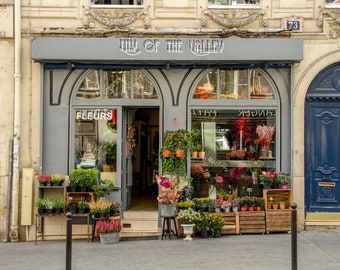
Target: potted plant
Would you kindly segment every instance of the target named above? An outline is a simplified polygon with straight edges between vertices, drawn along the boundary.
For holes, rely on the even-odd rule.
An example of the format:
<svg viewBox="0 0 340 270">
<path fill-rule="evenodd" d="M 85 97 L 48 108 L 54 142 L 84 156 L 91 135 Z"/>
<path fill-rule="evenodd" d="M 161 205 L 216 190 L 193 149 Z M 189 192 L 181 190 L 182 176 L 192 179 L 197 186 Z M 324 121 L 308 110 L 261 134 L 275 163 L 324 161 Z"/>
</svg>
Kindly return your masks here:
<svg viewBox="0 0 340 270">
<path fill-rule="evenodd" d="M 65 200 L 61 198 L 57 198 L 53 200 L 55 201 L 53 202 L 56 214 L 59 214 L 63 212 L 65 207 Z"/>
<path fill-rule="evenodd" d="M 221 230 L 224 225 L 224 219 L 222 214 L 220 213 L 205 213 L 205 215 L 209 217 L 210 221 L 210 230 L 214 236 L 216 238 L 222 237 L 221 236 Z"/>
<path fill-rule="evenodd" d="M 210 220 L 208 216 L 202 213 L 200 219 L 196 221 L 196 225 L 197 229 L 200 233 L 202 238 L 206 238 L 208 237 L 208 233 L 210 230 Z"/>
<path fill-rule="evenodd" d="M 194 230 L 193 231 L 196 222 L 200 219 L 200 213 L 195 211 L 191 208 L 187 208 L 189 209 L 180 209 L 180 210 L 177 217 L 181 222 L 181 225 L 183 229 L 183 231 L 186 236 L 184 239 L 186 241 L 191 241 L 192 239 L 191 235 L 193 234 Z"/>
<path fill-rule="evenodd" d="M 36 205 L 38 209 L 38 213 L 39 215 L 43 215 L 45 211 L 45 199 L 41 198 L 38 198 L 37 202 L 36 200 Z"/>
<path fill-rule="evenodd" d="M 222 202 L 224 201 L 217 199 L 216 200 L 212 200 L 211 202 L 211 206 L 214 208 L 215 212 L 220 212 L 221 210 Z"/>
<path fill-rule="evenodd" d="M 121 210 L 121 204 L 118 202 L 113 202 L 110 208 L 110 216 L 120 216 Z"/>
<path fill-rule="evenodd" d="M 193 129 L 191 130 L 192 144 L 191 148 L 192 152 L 192 156 L 193 158 L 197 158 L 198 156 L 198 151 L 199 153 L 202 149 L 202 137 L 201 130 L 199 129 Z"/>
<path fill-rule="evenodd" d="M 121 223 L 117 221 L 111 222 L 104 220 L 98 220 L 96 224 L 96 231 L 99 235 L 101 244 L 111 244 L 118 243 L 119 241 L 119 232 L 120 232 L 122 228 L 122 224 Z"/>
<path fill-rule="evenodd" d="M 65 176 L 60 174 L 53 174 L 51 175 L 51 179 L 50 181 L 53 187 L 54 186 L 62 186 L 65 180 Z"/>
<path fill-rule="evenodd" d="M 100 184 L 94 185 L 90 188 L 93 190 L 95 197 L 96 200 L 100 198 L 103 198 L 109 195 L 111 191 L 119 191 L 120 189 L 120 188 L 114 185 L 111 180 L 107 179 L 101 179 L 100 178 L 99 183 Z"/>
<path fill-rule="evenodd" d="M 54 209 L 54 203 L 53 199 L 47 198 L 45 200 L 45 205 L 46 213 L 48 214 L 52 214 Z"/>
<path fill-rule="evenodd" d="M 266 171 L 262 171 L 262 172 L 259 177 L 260 179 L 260 183 L 263 185 L 264 189 L 270 189 L 276 182 L 277 184 L 277 172 Z"/>
<path fill-rule="evenodd" d="M 185 209 L 192 208 L 195 204 L 194 202 L 190 201 L 179 201 L 177 204 L 177 208 L 180 209 Z"/>
<path fill-rule="evenodd" d="M 221 209 L 223 212 L 230 212 L 232 205 L 232 201 L 227 200 L 229 201 L 224 200 L 223 202 L 222 200 Z"/>
<path fill-rule="evenodd" d="M 80 187 L 81 191 L 86 191 L 92 186 L 96 183 L 99 172 L 98 170 L 94 168 L 86 169 L 81 168 L 77 168 L 77 169 L 72 170 L 70 176 L 70 186 L 73 187 Z"/>
<path fill-rule="evenodd" d="M 36 177 L 35 177 L 37 181 L 38 181 L 40 186 L 46 186 L 50 184 L 51 179 L 51 175 L 47 174 L 38 174 L 40 175 L 36 175 Z"/>
<path fill-rule="evenodd" d="M 77 209 L 78 207 L 79 214 L 83 214 L 86 213 L 89 208 L 88 203 L 86 200 L 80 200 L 77 204 Z"/>
<path fill-rule="evenodd" d="M 260 197 L 257 197 L 256 200 L 256 211 L 261 211 L 264 207 L 264 198 Z"/>
</svg>

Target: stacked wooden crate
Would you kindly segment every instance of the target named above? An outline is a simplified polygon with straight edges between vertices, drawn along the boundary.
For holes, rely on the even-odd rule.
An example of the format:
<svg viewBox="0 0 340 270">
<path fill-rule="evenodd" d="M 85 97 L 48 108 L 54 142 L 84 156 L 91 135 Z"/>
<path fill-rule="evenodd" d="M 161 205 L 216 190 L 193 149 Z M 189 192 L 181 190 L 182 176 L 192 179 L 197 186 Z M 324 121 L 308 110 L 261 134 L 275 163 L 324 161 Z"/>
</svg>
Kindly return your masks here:
<svg viewBox="0 0 340 270">
<path fill-rule="evenodd" d="M 221 231 L 221 234 L 239 234 L 239 212 L 230 212 L 228 213 L 222 213 L 225 221 Z"/>
<path fill-rule="evenodd" d="M 268 202 L 272 201 L 276 202 L 281 201 L 285 201 L 285 209 L 266 209 L 266 233 L 272 232 L 276 232 L 291 231 L 291 211 L 290 206 L 292 202 L 292 194 L 291 189 L 268 189 L 263 191 L 263 195 L 265 200 L 265 206 Z"/>
<path fill-rule="evenodd" d="M 239 213 L 239 232 L 242 234 L 265 233 L 266 229 L 266 223 L 265 212 L 263 211 L 242 211 L 240 212 Z"/>
</svg>

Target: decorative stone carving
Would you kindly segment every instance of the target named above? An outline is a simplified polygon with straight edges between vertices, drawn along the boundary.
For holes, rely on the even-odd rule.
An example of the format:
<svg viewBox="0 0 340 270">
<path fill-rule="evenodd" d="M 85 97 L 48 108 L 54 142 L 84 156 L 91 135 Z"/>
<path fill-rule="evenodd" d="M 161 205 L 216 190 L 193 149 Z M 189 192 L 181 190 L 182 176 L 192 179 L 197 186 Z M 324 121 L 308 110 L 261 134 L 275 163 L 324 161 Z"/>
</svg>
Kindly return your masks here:
<svg viewBox="0 0 340 270">
<path fill-rule="evenodd" d="M 320 27 L 323 27 L 324 23 L 324 18 L 327 16 L 333 19 L 336 22 L 330 25 L 331 28 L 329 32 L 329 36 L 331 39 L 335 39 L 339 38 L 340 34 L 340 11 L 337 9 L 323 9 L 319 11 L 318 21 L 317 25 Z"/>
<path fill-rule="evenodd" d="M 89 28 L 94 28 L 96 25 L 95 21 L 96 21 L 110 28 L 121 28 L 127 25 L 131 24 L 139 19 L 144 14 L 144 28 L 148 28 L 150 24 L 150 20 L 148 10 L 148 8 L 142 9 L 115 9 L 111 10 L 105 9 L 91 9 L 91 8 L 84 11 L 83 23 L 84 27 Z"/>
<path fill-rule="evenodd" d="M 235 10 L 229 11 L 231 10 L 214 11 L 206 9 L 202 11 L 201 22 L 201 26 L 205 27 L 207 23 L 207 16 L 209 16 L 212 20 L 218 24 L 227 28 L 238 28 L 245 25 L 249 24 L 256 20 L 258 17 L 262 16 L 262 26 L 265 27 L 268 25 L 268 19 L 265 11 L 261 10 L 257 11 L 247 11 Z"/>
</svg>

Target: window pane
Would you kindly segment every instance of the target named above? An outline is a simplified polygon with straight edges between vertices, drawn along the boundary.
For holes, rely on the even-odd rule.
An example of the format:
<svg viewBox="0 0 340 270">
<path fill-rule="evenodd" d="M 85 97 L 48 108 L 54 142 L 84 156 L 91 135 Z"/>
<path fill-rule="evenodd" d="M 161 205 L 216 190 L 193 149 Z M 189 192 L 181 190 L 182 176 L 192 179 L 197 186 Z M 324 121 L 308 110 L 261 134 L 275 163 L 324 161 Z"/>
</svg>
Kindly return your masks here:
<svg viewBox="0 0 340 270">
<path fill-rule="evenodd" d="M 81 85 L 77 92 L 76 97 L 76 98 L 87 99 L 95 99 L 100 97 L 100 92 L 99 75 L 98 71 L 93 71 L 85 78 L 81 84 Z"/>
<path fill-rule="evenodd" d="M 256 70 L 252 70 L 251 73 L 251 99 L 274 99 L 274 94 L 271 86 L 264 76 L 263 76 L 258 72 Z"/>
<path fill-rule="evenodd" d="M 211 71 L 203 77 L 203 78 L 199 83 L 196 88 L 194 96 L 194 99 L 216 99 L 217 79 L 217 70 L 213 70 L 215 71 Z"/>
<path fill-rule="evenodd" d="M 134 98 L 137 99 L 157 99 L 157 94 L 154 88 L 153 84 L 149 78 L 140 71 L 134 69 L 133 74 L 133 82 L 134 80 L 133 88 Z"/>
<path fill-rule="evenodd" d="M 221 92 L 220 98 L 223 99 L 247 99 L 248 87 L 247 70 L 221 70 L 220 73 L 220 87 L 221 89 L 220 94 Z"/>
<path fill-rule="evenodd" d="M 118 70 L 104 70 L 103 73 L 103 83 L 104 97 L 107 98 L 130 98 L 130 91 L 131 85 L 130 80 L 131 82 L 131 76 L 130 71 Z"/>
</svg>

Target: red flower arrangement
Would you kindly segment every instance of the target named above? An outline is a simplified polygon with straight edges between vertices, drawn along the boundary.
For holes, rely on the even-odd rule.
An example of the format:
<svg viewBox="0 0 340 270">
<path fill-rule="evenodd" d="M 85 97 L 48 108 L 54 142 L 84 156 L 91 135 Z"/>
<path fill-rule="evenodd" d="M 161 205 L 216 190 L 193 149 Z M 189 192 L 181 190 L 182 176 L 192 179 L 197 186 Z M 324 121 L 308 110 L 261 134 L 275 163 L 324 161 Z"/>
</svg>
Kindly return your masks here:
<svg viewBox="0 0 340 270">
<path fill-rule="evenodd" d="M 122 228 L 122 224 L 121 223 L 116 221 L 112 222 L 109 222 L 105 220 L 98 220 L 96 224 L 96 231 L 99 233 L 103 234 L 107 233 L 120 232 Z"/>
</svg>

